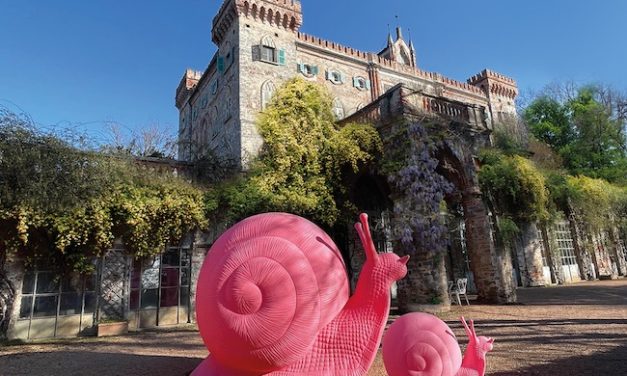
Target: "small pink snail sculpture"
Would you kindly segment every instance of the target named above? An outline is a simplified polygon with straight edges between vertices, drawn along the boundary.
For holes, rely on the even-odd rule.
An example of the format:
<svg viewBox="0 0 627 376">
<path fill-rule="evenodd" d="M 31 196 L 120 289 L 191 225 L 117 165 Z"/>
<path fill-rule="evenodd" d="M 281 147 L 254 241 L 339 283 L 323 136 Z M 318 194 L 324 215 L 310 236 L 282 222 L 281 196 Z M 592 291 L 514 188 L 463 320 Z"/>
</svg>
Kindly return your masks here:
<svg viewBox="0 0 627 376">
<path fill-rule="evenodd" d="M 383 340 L 383 361 L 389 376 L 484 376 L 486 365 L 486 354 L 493 349 L 494 339 L 476 335 L 473 320 L 470 320 L 470 327 L 462 316 L 461 321 L 469 338 L 469 342 L 463 358 L 455 335 L 443 321 L 430 314 L 416 312 L 404 315 L 395 321 L 387 331 Z"/>
<path fill-rule="evenodd" d="M 255 376 L 262 375 L 285 376 L 364 376 L 373 362 L 381 340 L 390 308 L 390 288 L 393 282 L 406 276 L 408 256 L 401 258 L 393 253 L 377 254 L 371 237 L 366 214 L 360 214 L 360 222 L 355 225 L 367 257 L 354 294 L 349 299 L 349 287 L 345 266 L 340 251 L 326 233 L 314 224 L 298 216 L 282 213 L 266 213 L 247 218 L 227 230 L 212 247 L 201 269 L 197 291 L 197 320 L 201 335 L 210 354 L 190 375 L 197 376 Z"/>
</svg>

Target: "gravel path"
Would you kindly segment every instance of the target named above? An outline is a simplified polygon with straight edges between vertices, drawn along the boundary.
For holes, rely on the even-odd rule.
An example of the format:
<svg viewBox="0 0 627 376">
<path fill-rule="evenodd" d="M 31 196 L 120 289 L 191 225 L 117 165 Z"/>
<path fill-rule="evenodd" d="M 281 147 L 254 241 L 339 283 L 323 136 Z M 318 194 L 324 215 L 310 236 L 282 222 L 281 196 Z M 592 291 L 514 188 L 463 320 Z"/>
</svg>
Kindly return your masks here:
<svg viewBox="0 0 627 376">
<path fill-rule="evenodd" d="M 627 280 L 588 282 L 565 286 L 519 290 L 519 304 L 504 306 L 475 305 L 459 307 L 454 306 L 452 312 L 440 315 L 451 326 L 462 343 L 466 342 L 465 334 L 456 319 L 462 314 L 468 319 L 473 317 L 478 334 L 496 338 L 495 350 L 488 355 L 488 375 L 536 375 L 557 376 L 602 375 L 627 375 Z M 194 368 L 207 353 L 194 327 L 143 332 L 112 338 L 88 338 L 40 342 L 15 346 L 0 346 L 0 375 L 92 375 L 103 376 L 126 375 L 182 375 Z M 379 355 L 368 376 L 386 375 Z"/>
</svg>

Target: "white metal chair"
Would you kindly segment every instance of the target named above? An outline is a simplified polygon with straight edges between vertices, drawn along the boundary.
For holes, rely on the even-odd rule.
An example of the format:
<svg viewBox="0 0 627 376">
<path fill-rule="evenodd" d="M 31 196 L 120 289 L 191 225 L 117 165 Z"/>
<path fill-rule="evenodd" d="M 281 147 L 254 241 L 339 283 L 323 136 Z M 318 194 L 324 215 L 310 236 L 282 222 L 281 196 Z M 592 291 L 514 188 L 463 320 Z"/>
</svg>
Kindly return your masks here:
<svg viewBox="0 0 627 376">
<path fill-rule="evenodd" d="M 455 283 L 449 282 L 449 294 L 452 301 L 454 297 L 458 305 L 462 305 L 461 301 L 460 296 L 463 295 L 468 306 L 469 302 L 466 291 L 468 279 L 466 278 L 458 278 Z"/>
</svg>

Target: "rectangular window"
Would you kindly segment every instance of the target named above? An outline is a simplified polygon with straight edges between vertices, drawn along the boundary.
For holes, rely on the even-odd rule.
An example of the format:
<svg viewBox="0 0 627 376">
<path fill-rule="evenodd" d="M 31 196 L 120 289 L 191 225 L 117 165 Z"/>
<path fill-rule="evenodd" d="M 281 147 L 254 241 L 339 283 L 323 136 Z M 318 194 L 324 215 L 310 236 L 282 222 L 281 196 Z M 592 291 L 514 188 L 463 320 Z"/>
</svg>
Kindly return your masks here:
<svg viewBox="0 0 627 376">
<path fill-rule="evenodd" d="M 270 47 L 266 46 L 261 46 L 260 54 L 261 52 L 260 59 L 261 61 L 273 63 L 277 63 L 277 57 L 275 48 Z"/>
</svg>

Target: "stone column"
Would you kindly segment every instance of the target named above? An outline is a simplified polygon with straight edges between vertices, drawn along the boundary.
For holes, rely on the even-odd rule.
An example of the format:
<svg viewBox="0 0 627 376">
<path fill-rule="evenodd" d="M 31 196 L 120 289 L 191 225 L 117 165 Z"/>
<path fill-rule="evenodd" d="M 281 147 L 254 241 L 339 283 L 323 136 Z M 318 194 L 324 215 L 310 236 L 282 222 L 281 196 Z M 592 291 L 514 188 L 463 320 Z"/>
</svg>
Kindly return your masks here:
<svg viewBox="0 0 627 376">
<path fill-rule="evenodd" d="M 486 208 L 478 187 L 473 187 L 462 192 L 462 201 L 466 226 L 466 235 L 467 247 L 471 262 L 471 268 L 473 272 L 478 295 L 481 300 L 497 303 L 508 303 L 516 301 L 516 293 L 512 278 L 512 262 L 510 252 L 496 249 L 491 236 L 491 230 Z"/>
<path fill-rule="evenodd" d="M 609 225 L 608 234 L 611 242 L 612 252 L 616 262 L 617 270 L 619 276 L 623 276 L 627 275 L 627 260 L 626 258 L 627 250 L 621 238 L 618 230 L 613 223 Z"/>
<path fill-rule="evenodd" d="M 593 280 L 595 275 L 598 277 L 598 269 L 596 272 L 592 269 L 592 265 L 596 265 L 596 263 L 585 250 L 585 248 L 582 242 L 582 238 L 580 228 L 576 220 L 573 215 L 569 215 L 568 218 L 569 226 L 577 263 L 578 263 L 580 274 L 580 278 L 583 280 Z M 594 249 L 592 253 L 594 254 Z"/>
<path fill-rule="evenodd" d="M 422 250 L 418 250 L 410 255 L 410 259 L 407 265 L 408 271 L 407 276 L 398 282 L 398 293 L 397 297 L 400 310 L 404 312 L 411 311 L 446 311 L 450 309 L 450 300 L 448 296 L 444 254 L 435 254 L 431 251 Z"/>
<path fill-rule="evenodd" d="M 555 248 L 545 225 L 540 227 L 543 241 L 544 245 L 544 249 L 551 276 L 551 283 L 563 283 L 564 278 L 561 274 L 561 266 L 556 264 L 556 260 L 560 258 L 555 256 Z"/>
<path fill-rule="evenodd" d="M 531 222 L 521 224 L 522 230 L 521 236 L 522 238 L 522 249 L 524 257 L 526 274 L 525 278 L 527 286 L 535 287 L 545 285 L 543 269 L 542 254 L 542 245 L 538 235 L 538 228 L 536 224 Z"/>
</svg>

